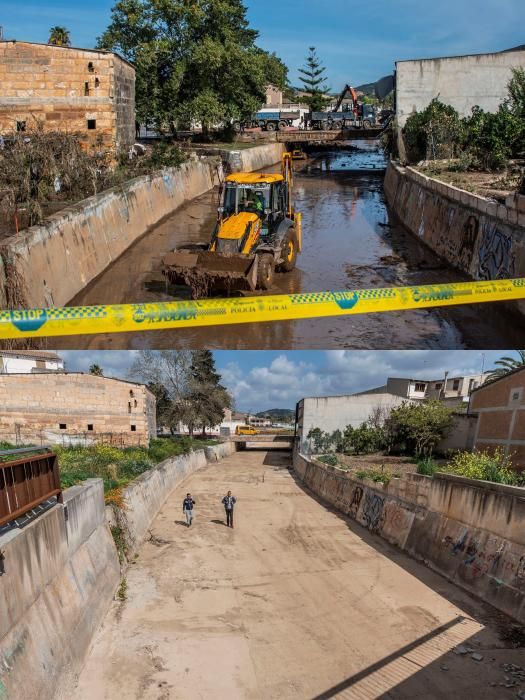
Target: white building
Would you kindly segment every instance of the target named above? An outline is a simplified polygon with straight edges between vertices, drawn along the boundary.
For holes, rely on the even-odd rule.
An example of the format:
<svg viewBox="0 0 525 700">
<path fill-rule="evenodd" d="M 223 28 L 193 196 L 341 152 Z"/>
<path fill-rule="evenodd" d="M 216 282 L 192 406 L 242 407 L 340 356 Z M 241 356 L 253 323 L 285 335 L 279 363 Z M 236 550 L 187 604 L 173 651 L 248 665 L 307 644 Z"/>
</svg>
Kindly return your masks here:
<svg viewBox="0 0 525 700">
<path fill-rule="evenodd" d="M 59 372 L 64 371 L 64 362 L 60 356 L 54 352 L 50 351 L 26 350 L 0 350 L 0 374 L 23 374 L 28 373 Z"/>
<path fill-rule="evenodd" d="M 471 55 L 400 61 L 396 62 L 396 112 L 399 126 L 403 127 L 411 114 L 424 110 L 434 98 L 455 108 L 461 117 L 470 116 L 473 107 L 477 105 L 489 112 L 496 112 L 507 96 L 507 86 L 512 74 L 512 68 L 525 66 L 525 48 L 521 46 L 514 49 L 501 52 Z"/>
<path fill-rule="evenodd" d="M 408 399 L 385 392 L 377 393 L 322 397 L 311 397 L 302 399 L 297 405 L 297 432 L 298 446 L 301 451 L 309 452 L 309 443 L 307 436 L 312 429 L 319 428 L 325 432 L 332 433 L 337 430 L 343 431 L 348 425 L 356 428 L 380 411 L 385 415 Z"/>
<path fill-rule="evenodd" d="M 468 403 L 471 392 L 486 382 L 490 373 L 481 373 L 463 376 L 450 376 L 447 372 L 441 379 L 434 379 L 387 378 L 387 385 L 362 392 L 358 395 L 367 395 L 385 392 L 408 399 L 421 400 L 429 399 L 450 400 L 456 399 L 460 403 Z"/>
</svg>

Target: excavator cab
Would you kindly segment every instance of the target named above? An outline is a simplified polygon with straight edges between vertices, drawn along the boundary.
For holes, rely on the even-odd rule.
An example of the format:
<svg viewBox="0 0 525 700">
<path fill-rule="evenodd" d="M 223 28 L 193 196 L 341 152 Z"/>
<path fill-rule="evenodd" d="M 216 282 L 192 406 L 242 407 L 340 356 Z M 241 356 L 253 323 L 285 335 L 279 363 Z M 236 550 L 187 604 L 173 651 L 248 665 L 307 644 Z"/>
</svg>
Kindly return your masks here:
<svg viewBox="0 0 525 700">
<path fill-rule="evenodd" d="M 194 298 L 202 298 L 212 291 L 271 289 L 275 272 L 289 272 L 295 267 L 297 256 L 301 249 L 301 215 L 294 210 L 291 202 L 293 179 L 292 156 L 286 152 L 283 157 L 281 173 L 264 174 L 258 173 L 233 173 L 226 178 L 221 205 L 218 210 L 218 219 L 209 244 L 202 250 L 184 246 L 166 256 L 163 261 L 163 273 L 172 283 L 189 285 Z"/>
</svg>

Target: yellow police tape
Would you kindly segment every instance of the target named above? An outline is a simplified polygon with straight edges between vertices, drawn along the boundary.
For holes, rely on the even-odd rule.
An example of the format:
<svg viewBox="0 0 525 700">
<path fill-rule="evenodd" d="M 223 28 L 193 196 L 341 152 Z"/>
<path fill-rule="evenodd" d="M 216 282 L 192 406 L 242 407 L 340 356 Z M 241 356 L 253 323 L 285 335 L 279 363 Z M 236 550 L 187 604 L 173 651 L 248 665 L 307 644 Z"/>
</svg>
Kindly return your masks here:
<svg viewBox="0 0 525 700">
<path fill-rule="evenodd" d="M 92 334 L 148 331 L 303 319 L 407 310 L 467 304 L 525 299 L 525 278 L 518 279 L 429 285 L 400 288 L 384 288 L 271 296 L 265 296 L 154 303 L 0 311 L 0 339 L 15 339 Z"/>
</svg>

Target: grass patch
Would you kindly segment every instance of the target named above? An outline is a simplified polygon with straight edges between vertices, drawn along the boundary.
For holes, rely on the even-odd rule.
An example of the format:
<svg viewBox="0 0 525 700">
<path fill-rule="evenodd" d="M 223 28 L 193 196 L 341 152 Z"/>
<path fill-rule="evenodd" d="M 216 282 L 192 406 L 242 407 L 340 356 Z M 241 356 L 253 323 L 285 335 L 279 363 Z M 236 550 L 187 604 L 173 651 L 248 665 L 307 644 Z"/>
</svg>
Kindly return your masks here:
<svg viewBox="0 0 525 700">
<path fill-rule="evenodd" d="M 189 453 L 217 443 L 217 441 L 193 439 L 187 437 L 152 440 L 149 447 L 136 447 L 120 448 L 102 445 L 95 445 L 84 447 L 75 446 L 63 447 L 58 446 L 54 448 L 59 460 L 62 488 L 67 488 L 90 478 L 103 478 L 104 488 L 107 497 L 118 499 L 118 491 L 142 474 L 168 458 Z"/>
<path fill-rule="evenodd" d="M 430 458 L 422 459 L 416 460 L 417 466 L 417 473 L 421 475 L 429 476 L 433 476 L 440 468 L 438 464 Z"/>
<path fill-rule="evenodd" d="M 387 486 L 393 478 L 400 478 L 401 474 L 397 472 L 392 472 L 383 468 L 377 469 L 370 468 L 357 471 L 355 474 L 356 477 L 361 480 L 367 479 L 371 480 L 376 483 L 382 483 Z"/>
<path fill-rule="evenodd" d="M 338 466 L 338 460 L 336 456 L 334 455 L 322 455 L 317 458 L 318 460 L 319 461 L 330 466 Z"/>
<path fill-rule="evenodd" d="M 121 581 L 120 585 L 117 592 L 117 597 L 120 601 L 124 602 L 127 598 L 127 580 L 124 576 Z"/>
</svg>

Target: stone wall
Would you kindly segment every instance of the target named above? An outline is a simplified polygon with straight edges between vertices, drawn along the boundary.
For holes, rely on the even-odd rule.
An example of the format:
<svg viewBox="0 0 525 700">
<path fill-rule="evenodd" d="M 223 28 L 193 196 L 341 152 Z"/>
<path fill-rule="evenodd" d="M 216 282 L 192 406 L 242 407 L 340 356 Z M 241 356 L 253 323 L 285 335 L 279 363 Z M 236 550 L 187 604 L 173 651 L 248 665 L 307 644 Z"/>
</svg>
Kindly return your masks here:
<svg viewBox="0 0 525 700">
<path fill-rule="evenodd" d="M 222 459 L 235 453 L 236 445 L 232 442 L 226 442 L 221 444 L 166 460 L 153 469 L 140 476 L 124 490 L 123 496 L 126 507 L 124 511 L 117 511 L 111 507 L 107 507 L 107 519 L 110 524 L 117 525 L 123 529 L 127 548 L 128 559 L 135 553 L 161 508 L 174 489 L 190 475 L 207 464 L 218 462 Z"/>
<path fill-rule="evenodd" d="M 476 280 L 508 279 L 525 276 L 525 205 L 523 211 L 517 206 L 508 206 L 497 203 L 426 176 L 409 167 L 403 168 L 390 162 L 385 179 L 385 191 L 388 204 L 402 224 L 454 267 Z"/>
<path fill-rule="evenodd" d="M 180 206 L 212 189 L 217 182 L 217 167 L 215 162 L 205 160 L 189 161 L 176 169 L 169 169 L 132 180 L 121 186 L 92 197 L 47 218 L 42 225 L 32 227 L 0 242 L 0 308 L 46 308 L 65 305 L 153 226 L 172 213 Z M 282 144 L 271 144 L 241 151 L 241 169 L 251 171 L 272 165 L 279 161 L 283 150 Z M 21 295 L 24 300 L 23 305 L 18 301 Z"/>
<path fill-rule="evenodd" d="M 294 469 L 299 479 L 316 495 L 339 511 L 426 564 L 458 585 L 521 622 L 525 622 L 525 489 L 469 480 L 459 477 L 438 474 L 431 478 L 411 473 L 401 479 L 393 479 L 386 488 L 367 480 L 357 480 L 341 470 L 321 464 L 296 453 L 294 457 Z"/>
<path fill-rule="evenodd" d="M 145 386 L 116 379 L 76 373 L 39 373 L 35 374 L 0 374 L 0 440 L 16 443 L 44 444 L 49 443 L 70 444 L 102 441 L 122 445 L 148 445 L 150 439 L 156 437 L 155 398 Z"/>
<path fill-rule="evenodd" d="M 23 529 L 16 529 L 0 537 L 0 549 L 4 554 L 4 573 L 0 577 L 0 699 L 5 700 L 36 700 L 53 697 L 59 677 L 67 666 L 72 672 L 78 671 L 95 633 L 106 614 L 120 579 L 120 567 L 114 543 L 106 523 L 102 480 L 94 479 L 64 491 L 64 505 L 58 504 Z"/>
<path fill-rule="evenodd" d="M 282 155 L 285 151 L 285 145 L 280 143 L 272 143 L 252 148 L 247 148 L 236 151 L 224 151 L 220 153 L 226 162 L 229 170 L 233 172 L 245 171 L 250 172 L 260 170 L 273 164 L 280 163 Z"/>
<path fill-rule="evenodd" d="M 496 382 L 488 384 L 472 393 L 470 405 L 470 410 L 478 415 L 475 430 L 474 445 L 477 450 L 493 450 L 500 447 L 507 456 L 511 457 L 513 465 L 518 468 L 525 469 L 525 370 L 512 373 Z"/>
<path fill-rule="evenodd" d="M 0 42 L 0 83 L 2 87 L 0 98 L 0 134 L 15 131 L 23 121 L 28 129 L 38 121 L 48 130 L 63 130 L 80 133 L 83 143 L 93 144 L 100 139 L 109 148 L 117 150 L 124 149 L 133 143 L 135 136 L 135 69 L 114 53 L 11 41 Z"/>
<path fill-rule="evenodd" d="M 478 105 L 487 111 L 495 112 L 507 96 L 507 85 L 511 77 L 511 68 L 516 67 L 525 67 L 525 50 L 517 51 L 428 59 L 400 61 L 396 63 L 396 83 L 397 117 L 400 126 L 404 126 L 408 117 L 414 112 L 424 110 L 434 98 L 439 98 L 441 102 L 451 105 L 463 116 L 470 116 L 473 107 Z"/>
</svg>

